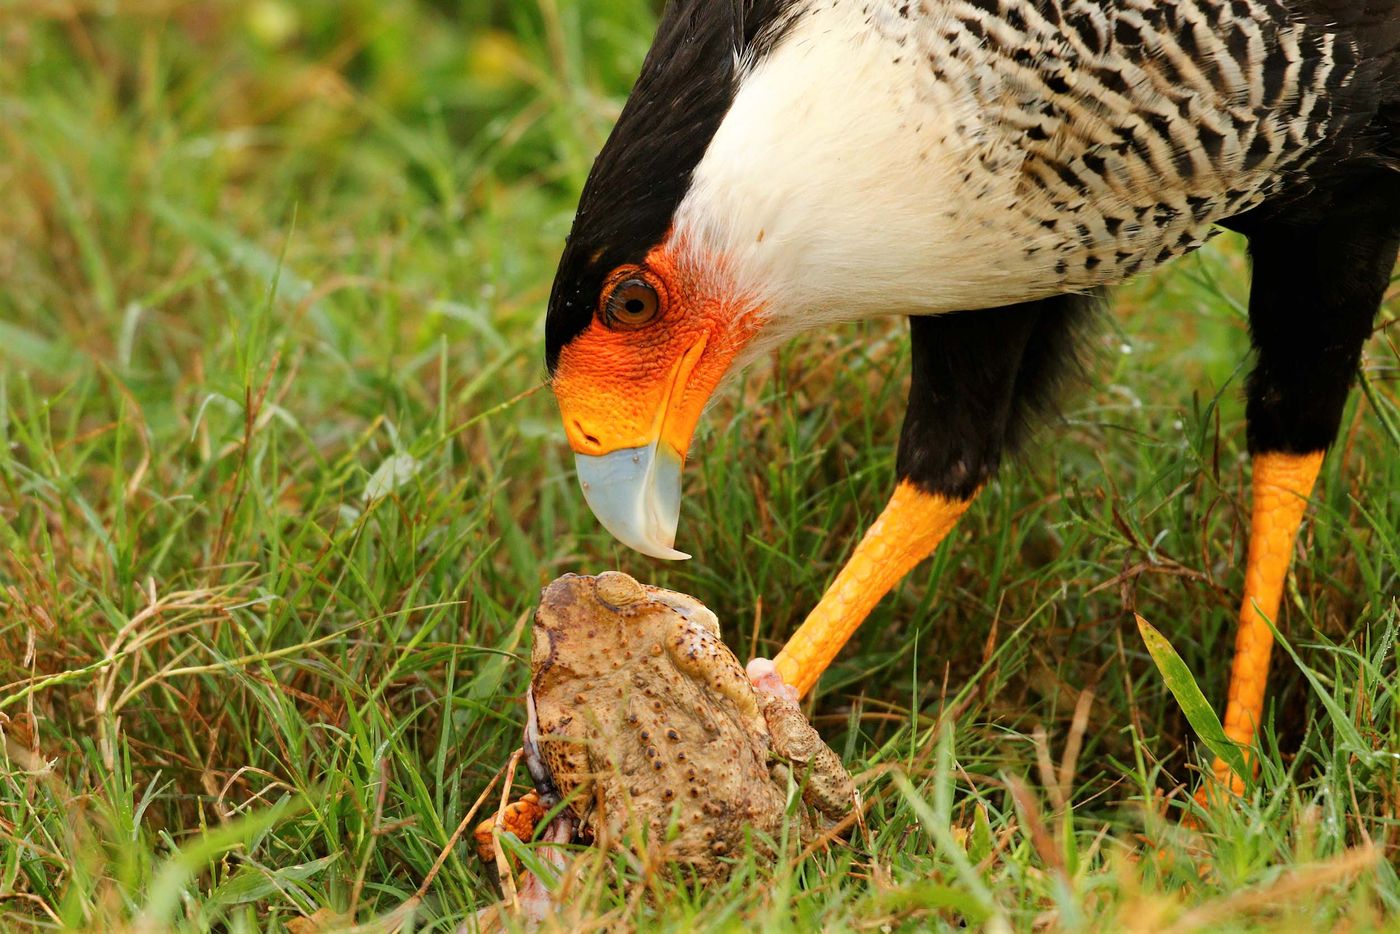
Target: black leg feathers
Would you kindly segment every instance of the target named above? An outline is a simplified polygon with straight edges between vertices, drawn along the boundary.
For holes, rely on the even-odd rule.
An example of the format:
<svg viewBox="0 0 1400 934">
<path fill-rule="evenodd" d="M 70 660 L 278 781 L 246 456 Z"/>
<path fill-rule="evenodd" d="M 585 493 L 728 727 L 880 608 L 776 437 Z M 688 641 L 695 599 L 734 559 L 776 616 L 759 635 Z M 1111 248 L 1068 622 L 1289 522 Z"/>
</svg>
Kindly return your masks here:
<svg viewBox="0 0 1400 934">
<path fill-rule="evenodd" d="M 1099 294 L 1065 294 L 1037 301 L 991 309 L 910 319 L 913 363 L 910 396 L 898 450 L 897 477 L 927 491 L 966 500 L 995 473 L 1005 451 L 1015 448 L 1025 437 L 1035 417 L 1053 408 L 1056 392 L 1065 379 L 1080 369 L 1076 340 L 1101 303 Z"/>
<path fill-rule="evenodd" d="M 1250 327 L 1258 359 L 1247 383 L 1248 444 L 1252 454 L 1274 452 L 1300 454 L 1326 450 L 1337 435 L 1347 396 L 1396 260 L 1400 239 L 1400 215 L 1362 223 L 1353 217 L 1304 229 L 1273 227 L 1254 232 L 1249 240 L 1254 263 L 1250 302 Z"/>
</svg>

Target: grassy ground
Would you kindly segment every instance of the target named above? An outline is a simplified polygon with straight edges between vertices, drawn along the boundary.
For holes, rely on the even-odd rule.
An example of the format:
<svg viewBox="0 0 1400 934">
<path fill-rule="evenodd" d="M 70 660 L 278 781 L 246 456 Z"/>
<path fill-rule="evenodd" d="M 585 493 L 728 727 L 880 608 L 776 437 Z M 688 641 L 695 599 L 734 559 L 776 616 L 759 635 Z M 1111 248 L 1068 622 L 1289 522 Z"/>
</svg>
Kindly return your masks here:
<svg viewBox="0 0 1400 934">
<path fill-rule="evenodd" d="M 811 606 L 889 490 L 907 354 L 898 323 L 812 337 L 755 368 L 719 403 L 696 444 L 679 544 L 697 559 L 663 566 L 613 545 L 585 511 L 542 376 L 542 304 L 579 187 L 644 51 L 654 13 L 644 0 L 175 3 L 14 0 L 0 7 L 0 777 L 0 928 L 64 925 L 102 929 L 451 929 L 493 900 L 480 865 L 454 832 L 520 740 L 528 616 L 541 585 L 560 573 L 618 567 L 709 601 L 738 651 L 771 654 Z M 691 893 L 625 863 L 598 861 L 569 895 L 568 924 L 682 929 L 947 928 L 1210 930 L 1377 928 L 1400 909 L 1400 740 L 1394 638 L 1400 619 L 1400 369 L 1394 301 L 1383 315 L 1340 444 L 1329 458 L 1286 601 L 1261 784 L 1243 803 L 1208 816 L 1198 838 L 1177 827 L 1203 754 L 1136 634 L 1134 607 L 1168 635 L 1211 699 L 1223 697 L 1247 520 L 1240 387 L 1245 350 L 1243 254 L 1229 239 L 1123 291 L 1095 344 L 1094 380 L 967 517 L 955 540 L 882 605 L 816 695 L 815 721 L 865 783 L 869 830 L 827 852 L 744 867 L 726 887 Z"/>
</svg>

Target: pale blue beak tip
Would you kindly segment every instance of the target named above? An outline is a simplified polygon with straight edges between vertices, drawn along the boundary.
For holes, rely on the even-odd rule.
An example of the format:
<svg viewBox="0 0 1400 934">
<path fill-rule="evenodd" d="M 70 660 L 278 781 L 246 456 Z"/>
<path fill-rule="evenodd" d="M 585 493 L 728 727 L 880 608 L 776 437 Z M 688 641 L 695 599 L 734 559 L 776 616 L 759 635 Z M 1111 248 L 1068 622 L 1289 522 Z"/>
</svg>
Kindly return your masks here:
<svg viewBox="0 0 1400 934">
<path fill-rule="evenodd" d="M 682 458 L 668 446 L 655 443 L 646 446 L 619 450 L 603 455 L 576 454 L 577 472 L 586 502 L 599 521 L 618 541 L 644 554 L 664 560 L 683 560 L 691 556 L 673 548 L 680 510 Z"/>
</svg>

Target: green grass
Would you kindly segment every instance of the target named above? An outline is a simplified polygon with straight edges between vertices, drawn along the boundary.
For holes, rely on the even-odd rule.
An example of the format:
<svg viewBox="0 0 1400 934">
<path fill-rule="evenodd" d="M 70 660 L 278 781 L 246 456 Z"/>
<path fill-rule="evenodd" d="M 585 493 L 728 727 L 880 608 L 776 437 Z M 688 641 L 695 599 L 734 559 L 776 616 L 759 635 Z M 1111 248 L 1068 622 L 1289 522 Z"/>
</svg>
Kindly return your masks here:
<svg viewBox="0 0 1400 934">
<path fill-rule="evenodd" d="M 815 335 L 757 365 L 717 405 L 697 438 L 679 544 L 696 560 L 665 566 L 618 548 L 585 512 L 542 372 L 542 305 L 578 190 L 644 52 L 654 14 L 644 0 L 521 0 L 66 4 L 13 0 L 0 8 L 0 797 L 0 928 L 275 930 L 309 914 L 333 926 L 450 931 L 495 899 L 472 852 L 452 834 L 520 741 L 530 613 L 541 585 L 563 572 L 618 568 L 705 599 L 739 653 L 773 653 L 814 602 L 890 489 L 907 362 L 899 323 Z M 1377 929 L 1400 910 L 1400 738 L 1394 642 L 1400 616 L 1400 370 L 1394 300 L 1383 314 L 1338 446 L 1328 458 L 1285 603 L 1259 784 L 1242 803 L 1206 816 L 1198 837 L 1177 824 L 1206 756 L 1137 634 L 1133 609 L 1163 632 L 1213 703 L 1223 697 L 1248 519 L 1242 413 L 1245 266 L 1239 244 L 1227 239 L 1122 292 L 1095 345 L 1094 379 L 971 511 L 951 543 L 884 602 L 822 684 L 812 707 L 818 727 L 864 781 L 868 829 L 826 852 L 767 865 L 747 859 L 727 886 L 692 893 L 601 854 L 570 892 L 566 923 L 678 929 L 1072 929 L 1217 930 Z"/>
</svg>

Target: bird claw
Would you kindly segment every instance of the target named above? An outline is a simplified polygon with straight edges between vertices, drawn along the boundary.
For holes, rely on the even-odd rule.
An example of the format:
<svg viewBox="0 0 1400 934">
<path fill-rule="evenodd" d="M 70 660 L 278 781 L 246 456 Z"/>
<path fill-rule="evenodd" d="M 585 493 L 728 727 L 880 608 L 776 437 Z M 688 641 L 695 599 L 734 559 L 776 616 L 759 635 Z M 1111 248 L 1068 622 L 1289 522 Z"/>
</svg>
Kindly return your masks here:
<svg viewBox="0 0 1400 934">
<path fill-rule="evenodd" d="M 800 701 L 800 694 L 794 686 L 787 684 L 777 670 L 773 661 L 765 658 L 753 658 L 746 667 L 746 673 L 755 691 L 761 695 L 768 695 L 794 704 Z"/>
</svg>

